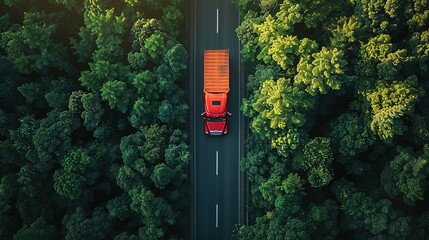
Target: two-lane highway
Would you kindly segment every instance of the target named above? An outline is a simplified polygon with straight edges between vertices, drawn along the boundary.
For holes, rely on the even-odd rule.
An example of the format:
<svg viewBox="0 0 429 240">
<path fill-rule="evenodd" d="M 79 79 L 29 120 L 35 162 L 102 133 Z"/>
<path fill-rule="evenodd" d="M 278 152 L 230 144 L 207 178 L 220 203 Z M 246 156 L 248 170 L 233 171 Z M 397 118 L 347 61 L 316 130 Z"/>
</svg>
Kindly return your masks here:
<svg viewBox="0 0 429 240">
<path fill-rule="evenodd" d="M 238 223 L 242 223 L 244 214 L 242 200 L 243 190 L 240 183 L 239 161 L 242 151 L 242 129 L 243 118 L 239 109 L 242 94 L 242 83 L 240 83 L 240 68 L 239 43 L 235 31 L 239 24 L 238 10 L 227 0 L 194 0 L 190 3 L 191 20 L 191 27 L 190 56 L 190 80 L 189 87 L 191 123 L 190 122 L 191 142 L 193 157 L 191 171 L 192 194 L 191 221 L 190 235 L 192 239 L 202 240 L 211 239 L 230 239 L 234 225 Z M 203 53 L 205 49 L 230 49 L 230 88 L 228 106 L 229 111 L 233 114 L 229 122 L 229 133 L 224 136 L 205 136 L 203 129 L 203 123 L 198 114 L 204 111 L 202 98 L 203 84 Z"/>
</svg>

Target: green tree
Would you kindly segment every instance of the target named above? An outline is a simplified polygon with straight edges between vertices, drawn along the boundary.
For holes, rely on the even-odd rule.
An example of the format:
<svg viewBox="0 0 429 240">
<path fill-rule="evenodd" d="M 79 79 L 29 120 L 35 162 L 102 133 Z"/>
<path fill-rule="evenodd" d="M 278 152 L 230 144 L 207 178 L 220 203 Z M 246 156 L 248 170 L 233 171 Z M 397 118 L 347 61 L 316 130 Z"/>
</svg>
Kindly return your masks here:
<svg viewBox="0 0 429 240">
<path fill-rule="evenodd" d="M 334 144 L 338 147 L 338 151 L 342 156 L 347 157 L 353 157 L 367 150 L 369 146 L 375 143 L 375 137 L 368 126 L 361 123 L 364 122 L 364 118 L 355 113 L 344 113 L 330 125 L 333 129 L 331 133 L 331 138 Z"/>
<path fill-rule="evenodd" d="M 412 134 L 413 138 L 417 140 L 414 141 L 421 143 L 425 143 L 429 141 L 429 131 L 427 127 L 427 123 L 426 118 L 418 115 L 413 115 L 413 119 Z"/>
<path fill-rule="evenodd" d="M 131 124 L 134 128 L 138 128 L 143 127 L 147 124 L 153 121 L 153 117 L 156 113 L 156 109 L 154 109 L 154 105 L 158 107 L 158 102 L 153 102 L 153 103 L 143 97 L 141 97 L 134 102 L 133 109 L 130 116 L 129 120 Z"/>
<path fill-rule="evenodd" d="M 176 73 L 180 73 L 187 68 L 187 52 L 183 45 L 179 43 L 177 43 L 166 51 L 163 58 L 166 63 L 170 66 L 172 71 Z"/>
<path fill-rule="evenodd" d="M 78 55 L 78 61 L 80 62 L 84 62 L 88 60 L 96 47 L 95 40 L 95 36 L 91 33 L 91 29 L 86 27 L 81 27 L 79 33 L 78 31 L 78 35 L 80 38 L 79 42 L 77 39 L 73 38 L 70 40 L 71 44 L 71 47 L 75 50 L 74 54 Z"/>
<path fill-rule="evenodd" d="M 82 7 L 80 2 L 79 2 L 75 0 L 53 0 L 53 2 L 59 5 L 62 5 L 66 7 L 66 8 L 71 10 L 72 9 L 78 10 Z"/>
<path fill-rule="evenodd" d="M 302 145 L 306 137 L 307 137 L 302 127 L 305 125 L 304 113 L 313 107 L 313 99 L 308 97 L 308 94 L 295 85 L 293 85 L 289 79 L 281 78 L 276 81 L 272 80 L 265 81 L 262 85 L 259 92 L 255 93 L 255 100 L 251 105 L 253 109 L 257 114 L 254 118 L 251 123 L 252 130 L 261 136 L 270 139 L 272 147 L 275 147 L 282 155 L 286 156 L 295 151 L 298 147 Z"/>
<path fill-rule="evenodd" d="M 283 1 L 280 5 L 279 11 L 277 11 L 276 15 L 279 21 L 283 24 L 285 28 L 290 30 L 294 30 L 294 25 L 297 23 L 302 22 L 303 18 L 303 5 L 298 3 L 295 1 Z"/>
<path fill-rule="evenodd" d="M 167 184 L 170 183 L 171 180 L 173 176 L 173 171 L 164 163 L 160 163 L 156 165 L 152 174 L 151 175 L 151 179 L 154 183 L 156 187 L 162 190 L 163 189 L 164 189 Z"/>
<path fill-rule="evenodd" d="M 329 87 L 331 90 L 340 90 L 344 80 L 346 79 L 341 77 L 344 72 L 344 68 L 347 62 L 344 59 L 343 52 L 335 48 L 331 50 L 323 47 L 320 51 L 312 54 L 312 59 L 301 58 L 297 66 L 298 73 L 293 80 L 298 83 L 303 83 L 307 85 L 306 91 L 312 95 L 316 95 L 318 93 L 326 94 Z"/>
<path fill-rule="evenodd" d="M 175 31 L 179 26 L 179 23 L 181 23 L 184 17 L 178 6 L 172 5 L 168 5 L 170 6 L 167 6 L 162 9 L 163 13 L 163 14 L 161 18 L 166 27 L 171 31 Z"/>
<path fill-rule="evenodd" d="M 249 181 L 253 184 L 249 184 L 250 190 L 249 203 L 257 208 L 265 210 L 271 209 L 270 205 L 264 198 L 259 188 L 270 176 L 274 172 L 273 162 L 277 159 L 274 155 L 275 150 L 272 150 L 268 141 L 264 139 L 259 138 L 259 136 L 252 133 L 249 133 L 246 139 L 246 147 L 247 153 L 244 158 L 240 162 L 240 167 L 242 171 L 246 171 Z"/>
<path fill-rule="evenodd" d="M 39 218 L 33 223 L 29 226 L 28 225 L 24 225 L 13 237 L 14 240 L 29 239 L 57 239 L 58 235 L 57 230 L 56 232 L 55 226 L 51 225 L 48 225 L 45 220 L 41 217 L 42 218 Z"/>
<path fill-rule="evenodd" d="M 166 166 L 172 170 L 173 174 L 171 181 L 176 184 L 182 182 L 186 181 L 188 178 L 187 173 L 186 175 L 187 168 L 191 158 L 191 154 L 189 149 L 189 145 L 187 143 L 188 136 L 185 132 L 177 129 L 172 132 L 169 140 L 169 144 L 165 151 L 165 162 Z"/>
<path fill-rule="evenodd" d="M 10 173 L 10 174 L 2 176 L 0 184 L 0 237 L 5 238 L 12 238 L 12 236 L 19 228 L 19 224 L 21 220 L 17 211 L 14 205 L 14 197 L 18 191 L 18 185 L 17 180 L 15 174 Z M 5 144 L 3 141 L 0 146 L 0 157 L 2 157 L 2 160 L 5 158 L 4 149 L 5 151 Z M 3 167 L 4 161 L 2 161 L 2 168 Z"/>
<path fill-rule="evenodd" d="M 131 207 L 132 210 L 142 215 L 146 223 L 147 227 L 153 226 L 152 230 L 153 229 L 159 228 L 162 223 L 167 223 L 170 225 L 174 224 L 178 213 L 174 212 L 171 206 L 167 203 L 165 199 L 161 197 L 156 197 L 152 191 L 144 188 L 145 187 L 138 187 L 138 188 L 131 190 L 129 194 L 132 200 Z M 157 237 L 161 237 L 165 235 L 163 231 L 157 231 Z M 145 236 L 149 237 L 148 235 Z"/>
<path fill-rule="evenodd" d="M 111 109 L 116 108 L 121 112 L 124 113 L 129 109 L 129 104 L 130 106 L 132 92 L 131 92 L 126 83 L 118 80 L 114 80 L 112 81 L 108 81 L 104 83 L 102 88 L 101 89 L 101 96 L 103 100 L 107 101 Z"/>
<path fill-rule="evenodd" d="M 54 177 L 55 183 L 54 187 L 58 193 L 71 199 L 75 199 L 78 198 L 82 191 L 82 188 L 85 182 L 85 177 L 73 172 L 67 171 L 60 169 L 55 172 Z"/>
<path fill-rule="evenodd" d="M 240 25 L 236 30 L 236 34 L 242 45 L 241 53 L 244 59 L 247 63 L 251 63 L 255 62 L 257 54 L 258 47 L 258 35 L 256 31 L 255 25 L 262 24 L 262 17 L 260 16 L 258 17 L 256 12 L 252 11 L 248 11 L 244 16 Z"/>
<path fill-rule="evenodd" d="M 369 39 L 368 43 L 362 46 L 362 54 L 365 60 L 366 59 L 370 59 L 378 61 L 382 61 L 383 59 L 387 58 L 388 54 L 393 52 L 394 46 L 391 42 L 391 36 L 387 34 L 381 34 Z"/>
<path fill-rule="evenodd" d="M 279 36 L 274 39 L 271 46 L 268 50 L 268 53 L 277 64 L 284 70 L 294 66 L 296 59 L 296 54 L 298 50 L 300 42 L 296 36 L 287 35 L 285 36 Z"/>
<path fill-rule="evenodd" d="M 48 104 L 52 109 L 65 110 L 67 109 L 69 97 L 72 91 L 76 89 L 77 87 L 74 83 L 68 79 L 61 78 L 58 80 L 48 79 L 50 80 L 50 84 L 49 89 L 45 95 L 44 97 L 46 100 Z"/>
<path fill-rule="evenodd" d="M 158 87 L 160 92 L 165 94 L 166 96 L 170 96 L 174 95 L 177 91 L 179 91 L 176 83 L 174 82 L 178 80 L 180 73 L 178 72 L 174 72 L 169 65 L 165 64 L 161 64 L 156 68 L 157 82 Z"/>
<path fill-rule="evenodd" d="M 116 180 L 118 186 L 125 191 L 130 191 L 130 190 L 135 188 L 138 186 L 143 184 L 143 180 L 142 180 L 139 172 L 125 165 L 125 166 L 118 167 L 115 172 Z"/>
<path fill-rule="evenodd" d="M 184 117 L 187 113 L 188 107 L 185 103 L 183 103 L 179 105 L 174 104 L 176 105 L 171 104 L 171 102 L 167 100 L 163 100 L 161 104 L 158 111 L 159 113 L 159 118 L 162 122 L 166 123 L 177 122 L 182 123 L 186 122 Z"/>
<path fill-rule="evenodd" d="M 90 175 L 85 174 L 88 168 L 94 167 L 95 163 L 95 158 L 90 157 L 88 153 L 84 149 L 80 148 L 80 149 L 71 150 L 62 161 L 61 164 L 62 168 L 55 171 L 54 176 L 55 183 L 54 186 L 55 190 L 60 194 L 74 200 L 78 198 L 82 191 L 85 185 L 93 184 L 94 180 L 90 178 Z"/>
<path fill-rule="evenodd" d="M 68 105 L 69 110 L 75 113 L 80 115 L 83 121 L 84 126 L 90 131 L 95 129 L 96 127 L 100 125 L 101 118 L 104 112 L 104 110 L 101 105 L 100 98 L 98 95 L 91 93 L 86 93 L 82 91 L 75 91 L 70 94 Z"/>
<path fill-rule="evenodd" d="M 30 151 L 34 149 L 34 147 L 32 143 L 33 139 L 32 138 L 35 133 L 35 131 L 39 128 L 40 124 L 40 121 L 38 121 L 33 117 L 35 116 L 27 116 L 25 117 L 24 117 L 19 120 L 20 124 L 20 125 L 17 129 L 13 130 L 10 132 L 11 136 L 11 140 L 13 144 L 17 151 L 18 151 L 22 154 L 25 155 Z"/>
<path fill-rule="evenodd" d="M 383 140 L 389 140 L 395 136 L 393 135 L 402 135 L 406 128 L 401 118 L 402 117 L 413 112 L 414 106 L 424 94 L 424 92 L 422 88 L 417 85 L 418 78 L 414 75 L 402 81 L 394 81 L 391 83 L 387 83 L 383 81 L 378 81 L 375 88 L 364 93 L 365 99 L 370 106 L 372 118 L 370 125 L 372 131 L 376 134 Z"/>
<path fill-rule="evenodd" d="M 383 2 L 375 0 L 365 0 L 356 2 L 355 15 L 361 18 L 364 23 L 365 28 L 375 33 L 384 32 L 397 28 L 400 20 L 400 15 L 398 15 L 404 11 L 404 2 L 392 0 L 393 1 Z"/>
<path fill-rule="evenodd" d="M 363 37 L 363 33 L 361 29 L 361 24 L 356 16 L 354 15 L 348 17 L 341 17 L 338 21 L 335 27 L 331 30 L 332 36 L 330 39 L 332 49 L 334 47 L 343 50 L 349 49 L 354 47 L 358 45 L 358 40 Z"/>
<path fill-rule="evenodd" d="M 112 223 L 108 215 L 103 208 L 97 207 L 90 215 L 81 208 L 77 208 L 74 213 L 70 215 L 66 215 L 63 220 L 63 224 L 65 227 L 66 232 L 65 239 L 69 240 L 76 239 L 104 239 L 110 236 L 112 229 Z"/>
<path fill-rule="evenodd" d="M 429 68 L 427 67 L 429 60 L 429 31 L 422 31 L 420 32 L 414 32 L 411 37 L 409 41 L 410 48 L 410 52 L 414 58 L 416 58 L 418 64 L 419 70 L 423 71 L 425 73 L 429 72 Z"/>
<path fill-rule="evenodd" d="M 400 148 L 397 150 L 398 154 L 390 163 L 386 165 L 381 176 L 381 181 L 384 187 L 384 189 L 391 197 L 395 196 L 401 192 L 403 193 L 403 197 L 405 202 L 413 206 L 416 200 L 424 200 L 424 196 L 427 185 L 426 180 L 429 173 L 429 167 L 428 163 L 429 153 L 429 146 L 425 145 L 421 154 L 416 156 L 414 152 L 409 149 Z"/>
<path fill-rule="evenodd" d="M 166 137 L 170 135 L 170 130 L 164 125 L 159 125 L 155 124 L 144 128 L 140 131 L 143 133 L 145 139 L 145 143 L 143 144 L 141 153 L 145 160 L 150 163 L 155 164 L 159 162 L 162 158 L 163 154 L 163 150 L 167 146 L 168 138 Z"/>
<path fill-rule="evenodd" d="M 57 27 L 57 22 L 60 17 L 60 14 L 47 14 L 43 11 L 39 12 L 33 12 L 29 11 L 24 14 L 23 26 L 15 26 L 9 29 L 8 31 L 1 33 L 1 38 L 0 45 L 5 51 L 8 58 L 14 65 L 16 70 L 24 74 L 29 74 L 33 72 L 42 74 L 47 72 L 48 68 L 54 68 L 65 71 L 70 71 L 70 66 L 67 62 L 67 54 L 66 47 L 62 44 L 53 42 L 52 39 Z"/>
<path fill-rule="evenodd" d="M 52 169 L 56 158 L 62 158 L 70 150 L 72 143 L 72 135 L 73 131 L 80 127 L 80 123 L 71 112 L 66 111 L 62 112 L 57 112 L 53 111 L 48 114 L 48 117 L 41 120 L 39 128 L 34 133 L 33 142 L 38 158 L 34 160 L 37 168 L 42 172 Z"/>
<path fill-rule="evenodd" d="M 293 163 L 295 168 L 304 170 L 308 172 L 308 181 L 312 187 L 319 187 L 327 185 L 331 181 L 333 177 L 332 169 L 331 168 L 331 164 L 334 159 L 333 154 L 331 148 L 331 142 L 329 138 L 318 137 L 311 140 L 305 145 L 302 158 L 297 154 L 295 158 Z"/>
<path fill-rule="evenodd" d="M 128 195 L 127 193 L 124 193 L 119 196 L 110 200 L 109 201 L 106 206 L 107 209 L 110 217 L 120 219 L 118 220 L 124 221 L 131 216 L 131 208 L 130 210 L 131 199 Z"/>
<path fill-rule="evenodd" d="M 330 145 L 330 140 L 326 138 L 320 138 L 320 137 L 309 141 L 305 146 L 303 152 L 298 152 L 293 158 L 293 167 L 296 169 L 300 169 L 308 171 L 308 181 L 312 187 L 320 187 L 328 184 L 333 177 L 333 174 L 330 166 L 333 159 L 333 156 Z"/>
<path fill-rule="evenodd" d="M 132 234 L 131 235 L 125 232 L 123 232 L 115 236 L 114 240 L 136 240 L 140 239 L 136 235 Z"/>
<path fill-rule="evenodd" d="M 417 216 L 417 217 L 415 220 L 416 225 L 413 225 L 413 229 L 412 230 L 413 234 L 411 237 L 411 239 L 416 240 L 420 238 L 420 239 L 427 235 L 429 231 L 429 212 L 427 211 L 426 211 Z"/>
<path fill-rule="evenodd" d="M 33 104 L 37 107 L 42 109 L 47 107 L 46 106 L 46 101 L 44 101 L 43 96 L 44 89 L 42 84 L 38 82 L 28 82 L 30 83 L 25 83 L 17 88 L 18 91 L 25 97 L 26 103 Z M 43 100 L 38 100 L 41 99 Z"/>
<path fill-rule="evenodd" d="M 156 32 L 160 33 L 165 31 L 165 28 L 160 20 L 152 18 L 148 19 L 143 18 L 138 20 L 134 23 L 132 28 L 131 33 L 133 37 L 133 41 L 132 46 L 134 51 L 128 54 L 128 61 L 132 67 L 136 70 L 145 70 L 145 67 L 149 60 L 149 55 L 144 49 L 146 39 L 154 33 Z"/>
<path fill-rule="evenodd" d="M 117 62 L 123 56 L 123 50 L 121 47 L 122 40 L 125 29 L 124 28 L 126 18 L 123 16 L 119 16 L 115 15 L 115 8 L 108 9 L 99 1 L 95 1 L 93 2 L 86 2 L 84 9 L 84 26 L 81 27 L 78 34 L 81 39 L 71 39 L 71 44 L 79 58 L 81 62 L 91 57 L 90 53 L 93 53 L 92 58 L 93 62 L 104 61 Z"/>
<path fill-rule="evenodd" d="M 344 228 L 352 230 L 356 230 L 363 227 L 368 232 L 363 234 L 363 236 L 370 237 L 376 237 L 374 236 L 382 237 L 384 232 L 385 232 L 389 229 L 386 237 L 399 237 L 397 238 L 408 236 L 410 228 L 410 218 L 401 218 L 401 214 L 392 210 L 390 201 L 386 199 L 375 200 L 371 197 L 367 196 L 362 192 L 360 192 L 355 188 L 353 184 L 343 179 L 334 184 L 333 191 L 335 195 L 340 203 L 340 209 L 342 210 L 345 217 Z M 397 228 L 401 223 L 403 231 Z"/>
<path fill-rule="evenodd" d="M 113 63 L 106 60 L 100 60 L 89 64 L 90 70 L 86 70 L 81 72 L 79 79 L 82 86 L 91 91 L 95 93 L 99 93 L 104 84 L 110 80 L 115 80 L 119 81 L 125 77 L 129 72 L 126 66 L 121 63 Z"/>
<path fill-rule="evenodd" d="M 149 126 L 142 129 L 138 132 L 122 138 L 120 147 L 122 153 L 122 157 L 124 161 L 124 164 L 140 170 L 144 169 L 143 166 L 145 165 L 150 166 L 158 163 L 162 161 L 163 151 L 167 145 L 168 138 L 167 140 L 166 136 L 171 132 L 166 126 L 154 125 Z M 146 176 L 151 172 L 142 171 L 142 174 Z"/>
<path fill-rule="evenodd" d="M 261 193 L 264 199 L 265 200 L 272 205 L 273 205 L 275 200 L 277 196 L 281 194 L 281 176 L 280 176 L 276 174 L 272 174 L 268 179 L 259 186 L 259 190 Z"/>
<path fill-rule="evenodd" d="M 147 70 L 140 72 L 133 77 L 132 83 L 134 87 L 140 95 L 144 95 L 145 98 L 150 100 L 157 99 L 159 96 L 159 89 L 157 88 L 156 81 L 156 75 L 152 72 L 148 70 Z"/>
<path fill-rule="evenodd" d="M 89 93 L 88 94 L 84 94 L 81 99 L 82 103 L 83 110 L 81 114 L 81 118 L 83 119 L 83 123 L 87 130 L 92 130 L 96 128 L 99 124 L 101 120 L 101 118 L 104 112 L 104 110 L 101 105 L 100 98 L 98 95 Z"/>
<path fill-rule="evenodd" d="M 165 48 L 166 40 L 163 36 L 162 34 L 155 32 L 155 33 L 149 36 L 144 42 L 143 49 L 148 55 L 152 61 L 157 63 L 161 60 L 161 56 L 164 48 Z"/>
<path fill-rule="evenodd" d="M 309 221 L 314 223 L 315 227 L 315 231 L 311 234 L 311 239 L 337 239 L 339 231 L 338 224 L 338 216 L 339 210 L 336 202 L 331 199 L 326 199 L 322 204 L 317 204 L 311 203 L 308 210 L 308 214 L 311 220 Z"/>
<path fill-rule="evenodd" d="M 259 5 L 259 1 L 253 0 L 232 0 L 231 2 L 237 7 L 240 13 L 240 15 L 245 15 L 245 13 L 249 10 L 254 10 L 258 9 Z"/>
</svg>

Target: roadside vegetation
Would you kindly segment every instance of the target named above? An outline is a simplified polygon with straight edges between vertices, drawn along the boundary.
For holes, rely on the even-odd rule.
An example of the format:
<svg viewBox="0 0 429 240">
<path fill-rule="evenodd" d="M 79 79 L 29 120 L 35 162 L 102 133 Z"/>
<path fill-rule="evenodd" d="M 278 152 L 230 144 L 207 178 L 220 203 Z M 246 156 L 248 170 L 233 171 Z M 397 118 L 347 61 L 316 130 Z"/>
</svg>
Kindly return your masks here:
<svg viewBox="0 0 429 240">
<path fill-rule="evenodd" d="M 190 157 L 185 121 L 188 107 L 186 103 L 184 74 L 187 67 L 187 52 L 183 44 L 185 35 L 183 0 L 104 1 L 98 0 L 5 0 L 0 2 L 0 239 L 92 239 L 185 239 L 190 196 L 187 187 L 187 167 Z"/>
<path fill-rule="evenodd" d="M 241 111 L 250 119 L 246 145 L 247 153 L 240 163 L 249 180 L 249 226 L 235 226 L 234 239 L 427 239 L 429 235 L 429 162 L 429 35 L 429 13 L 428 2 L 423 0 L 389 1 L 363 0 L 316 1 L 308 0 L 232 0 L 240 12 L 243 21 L 236 31 L 242 46 L 242 55 L 249 75 L 247 81 L 248 97 L 242 101 Z"/>
</svg>

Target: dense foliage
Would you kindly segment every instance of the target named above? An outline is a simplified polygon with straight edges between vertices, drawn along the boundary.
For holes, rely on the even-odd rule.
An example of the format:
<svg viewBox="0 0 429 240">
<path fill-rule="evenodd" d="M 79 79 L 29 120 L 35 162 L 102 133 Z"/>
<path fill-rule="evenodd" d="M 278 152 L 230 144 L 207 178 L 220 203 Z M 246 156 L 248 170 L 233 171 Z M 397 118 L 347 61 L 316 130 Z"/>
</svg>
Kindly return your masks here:
<svg viewBox="0 0 429 240">
<path fill-rule="evenodd" d="M 185 101 L 184 75 L 187 64 L 187 51 L 182 44 L 184 35 L 180 35 L 180 29 L 184 29 L 183 0 L 102 1 L 98 0 L 43 0 L 39 1 L 3 0 L 0 6 L 0 239 L 185 239 L 188 214 L 187 166 L 190 159 L 188 140 L 184 124 L 188 107 Z"/>
<path fill-rule="evenodd" d="M 241 161 L 242 170 L 246 172 L 250 182 L 249 211 L 249 225 L 238 225 L 234 231 L 234 239 L 427 239 L 429 235 L 429 190 L 429 107 L 429 6 L 426 0 L 340 0 L 336 1 L 288 0 L 231 0 L 239 9 L 243 21 L 236 31 L 243 47 L 241 52 L 249 74 L 247 81 L 248 97 L 243 100 L 242 111 L 250 120 L 246 155 Z"/>
</svg>

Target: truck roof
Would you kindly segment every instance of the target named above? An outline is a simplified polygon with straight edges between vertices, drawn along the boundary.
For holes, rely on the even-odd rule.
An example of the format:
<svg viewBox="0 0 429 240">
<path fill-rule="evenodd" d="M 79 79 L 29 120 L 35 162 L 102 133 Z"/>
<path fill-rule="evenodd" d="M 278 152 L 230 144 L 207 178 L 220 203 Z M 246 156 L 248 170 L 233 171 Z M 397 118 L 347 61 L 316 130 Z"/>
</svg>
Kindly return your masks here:
<svg viewBox="0 0 429 240">
<path fill-rule="evenodd" d="M 204 91 L 208 93 L 227 93 L 229 90 L 229 49 L 223 50 L 204 50 Z"/>
<path fill-rule="evenodd" d="M 227 93 L 216 93 L 214 94 L 204 94 L 205 111 L 206 113 L 209 117 L 220 116 L 225 116 L 227 107 Z"/>
</svg>

